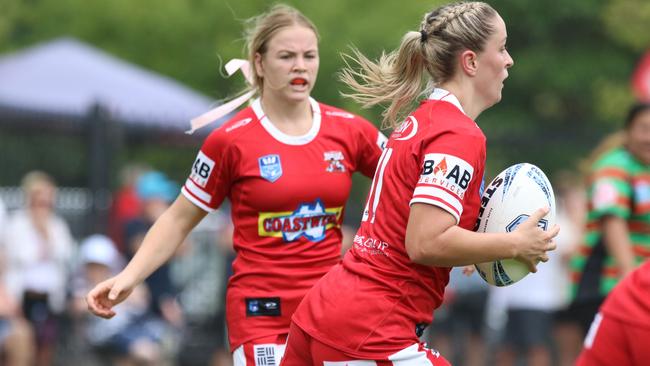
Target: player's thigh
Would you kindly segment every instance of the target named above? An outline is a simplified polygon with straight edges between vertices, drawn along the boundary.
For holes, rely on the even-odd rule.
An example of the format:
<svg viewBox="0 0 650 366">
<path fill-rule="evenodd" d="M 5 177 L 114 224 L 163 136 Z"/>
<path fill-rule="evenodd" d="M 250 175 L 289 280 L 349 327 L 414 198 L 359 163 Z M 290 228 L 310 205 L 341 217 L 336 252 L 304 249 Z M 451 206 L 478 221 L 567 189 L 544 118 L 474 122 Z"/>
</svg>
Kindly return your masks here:
<svg viewBox="0 0 650 366">
<path fill-rule="evenodd" d="M 309 366 L 314 364 L 311 348 L 312 339 L 310 335 L 309 335 L 292 322 L 287 341 L 284 357 L 283 356 L 281 366 Z"/>
<path fill-rule="evenodd" d="M 287 334 L 280 334 L 259 338 L 245 343 L 238 347 L 233 353 L 233 366 L 279 366 L 285 351 Z"/>
</svg>

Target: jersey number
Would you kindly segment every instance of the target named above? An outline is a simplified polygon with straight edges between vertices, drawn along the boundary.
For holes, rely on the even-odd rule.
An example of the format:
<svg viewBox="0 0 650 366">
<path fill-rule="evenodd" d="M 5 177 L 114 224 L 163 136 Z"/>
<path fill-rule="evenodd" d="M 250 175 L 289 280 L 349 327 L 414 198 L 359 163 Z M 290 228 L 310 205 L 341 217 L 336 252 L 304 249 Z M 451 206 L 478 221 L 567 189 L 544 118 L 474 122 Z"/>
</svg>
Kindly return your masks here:
<svg viewBox="0 0 650 366">
<path fill-rule="evenodd" d="M 378 165 L 374 175 L 368 199 L 363 214 L 362 221 L 366 221 L 370 220 L 371 223 L 374 223 L 376 211 L 378 206 L 383 184 L 383 179 L 386 167 L 392 155 L 393 149 L 391 148 L 385 148 L 383 151 L 378 162 Z"/>
</svg>

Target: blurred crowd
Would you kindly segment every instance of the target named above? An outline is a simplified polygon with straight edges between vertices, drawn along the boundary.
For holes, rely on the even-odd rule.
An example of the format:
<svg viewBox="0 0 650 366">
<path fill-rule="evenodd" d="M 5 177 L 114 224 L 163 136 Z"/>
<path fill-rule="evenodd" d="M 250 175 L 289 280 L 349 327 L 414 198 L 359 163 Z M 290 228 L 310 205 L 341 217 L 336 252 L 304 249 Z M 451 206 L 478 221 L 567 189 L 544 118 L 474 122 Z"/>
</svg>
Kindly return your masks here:
<svg viewBox="0 0 650 366">
<path fill-rule="evenodd" d="M 223 301 L 232 257 L 230 219 L 223 209 L 208 216 L 196 229 L 169 264 L 163 266 L 134 291 L 127 301 L 119 306 L 114 318 L 106 320 L 93 316 L 88 312 L 85 297 L 91 287 L 121 270 L 137 249 L 148 229 L 178 195 L 179 186 L 160 172 L 135 164 L 124 169 L 123 185 L 115 195 L 108 235 L 97 233 L 84 238 L 73 238 L 69 225 L 55 209 L 57 186 L 52 177 L 42 171 L 33 171 L 25 175 L 21 184 L 24 206 L 10 211 L 0 202 L 0 365 L 225 365 L 229 365 L 230 355 L 226 349 Z"/>
<path fill-rule="evenodd" d="M 3 250 L 0 271 L 0 339 L 2 346 L 2 364 L 13 365 L 90 364 L 141 365 L 229 365 L 231 361 L 226 345 L 223 306 L 225 287 L 233 257 L 229 215 L 222 211 L 207 217 L 178 252 L 172 262 L 163 266 L 138 287 L 125 303 L 119 305 L 114 318 L 107 320 L 89 315 L 84 296 L 94 285 L 118 272 L 135 252 L 148 229 L 178 194 L 179 187 L 162 173 L 140 165 L 130 165 L 123 170 L 123 185 L 115 194 L 109 235 L 95 234 L 76 241 L 64 219 L 55 212 L 56 185 L 52 178 L 43 172 L 34 171 L 25 176 L 22 183 L 26 206 L 9 213 L 0 206 Z M 464 276 L 459 268 L 453 269 L 444 307 L 436 312 L 434 324 L 424 335 L 424 339 L 450 358 L 455 365 L 516 364 L 518 358 L 531 365 L 570 364 L 580 350 L 582 335 L 561 319 L 562 312 L 568 304 L 568 259 L 579 242 L 585 214 L 585 195 L 577 175 L 563 172 L 555 183 L 558 207 L 557 220 L 562 229 L 554 256 L 548 263 L 539 266 L 539 273 L 507 288 L 488 287 L 477 275 Z M 346 237 L 351 238 L 355 230 L 345 226 Z"/>
<path fill-rule="evenodd" d="M 137 249 L 149 228 L 178 195 L 179 186 L 164 174 L 134 163 L 123 170 L 122 185 L 114 196 L 108 236 L 99 233 L 83 238 L 74 238 L 65 219 L 58 214 L 55 207 L 57 187 L 52 177 L 41 171 L 28 172 L 21 181 L 24 207 L 10 210 L 0 203 L 0 365 L 230 365 L 232 361 L 227 348 L 223 300 L 233 258 L 231 221 L 227 208 L 209 215 L 194 231 L 172 260 L 152 274 L 118 309 L 115 318 L 108 320 L 89 315 L 84 296 L 96 284 L 121 270 Z M 422 339 L 442 353 L 455 365 L 573 365 L 582 348 L 582 344 L 598 304 L 591 297 L 588 304 L 596 306 L 588 311 L 579 300 L 584 280 L 590 271 L 603 272 L 604 279 L 625 274 L 608 269 L 624 260 L 609 241 L 629 242 L 630 269 L 640 264 L 650 253 L 641 242 L 650 223 L 647 216 L 650 184 L 643 180 L 650 176 L 643 146 L 650 145 L 650 107 L 645 107 L 627 123 L 624 131 L 607 139 L 595 150 L 584 171 L 568 170 L 555 174 L 553 181 L 557 205 L 557 222 L 561 229 L 549 261 L 539 265 L 537 273 L 507 287 L 490 287 L 476 275 L 466 276 L 461 268 L 453 269 L 442 307 L 436 311 L 433 324 L 425 331 Z M 612 217 L 623 220 L 631 231 L 632 239 L 615 237 L 606 224 Z M 579 266 L 581 257 L 591 258 L 598 250 L 607 253 L 599 267 Z M 354 228 L 345 226 L 344 251 L 349 247 Z M 600 302 L 613 285 L 598 293 Z M 621 167 L 609 157 L 624 157 Z M 627 169 L 632 178 L 624 180 L 621 174 Z"/>
</svg>

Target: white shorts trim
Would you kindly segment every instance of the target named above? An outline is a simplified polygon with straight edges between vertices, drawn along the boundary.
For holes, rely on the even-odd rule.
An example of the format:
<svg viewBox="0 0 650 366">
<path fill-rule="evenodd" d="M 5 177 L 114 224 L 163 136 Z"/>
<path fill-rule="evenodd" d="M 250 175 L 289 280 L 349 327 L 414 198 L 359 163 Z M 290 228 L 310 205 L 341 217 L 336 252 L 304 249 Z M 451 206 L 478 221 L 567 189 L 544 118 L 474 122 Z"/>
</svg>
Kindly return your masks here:
<svg viewBox="0 0 650 366">
<path fill-rule="evenodd" d="M 422 348 L 420 344 L 416 343 L 404 349 L 389 356 L 387 360 L 391 361 L 393 366 L 435 366 L 430 357 L 436 358 L 440 357 L 439 352 L 426 348 Z M 373 360 L 349 360 L 345 361 L 323 361 L 323 366 L 375 366 L 378 364 Z"/>
<path fill-rule="evenodd" d="M 286 344 L 278 344 L 269 343 L 265 344 L 253 344 L 253 353 L 252 358 L 256 361 L 251 365 L 246 363 L 246 355 L 244 349 L 244 345 L 240 346 L 232 353 L 233 357 L 233 366 L 279 366 L 286 349 Z"/>
<path fill-rule="evenodd" d="M 594 318 L 589 329 L 584 341 L 584 345 L 585 349 L 591 349 L 596 336 L 603 317 L 601 313 L 597 313 Z"/>
</svg>

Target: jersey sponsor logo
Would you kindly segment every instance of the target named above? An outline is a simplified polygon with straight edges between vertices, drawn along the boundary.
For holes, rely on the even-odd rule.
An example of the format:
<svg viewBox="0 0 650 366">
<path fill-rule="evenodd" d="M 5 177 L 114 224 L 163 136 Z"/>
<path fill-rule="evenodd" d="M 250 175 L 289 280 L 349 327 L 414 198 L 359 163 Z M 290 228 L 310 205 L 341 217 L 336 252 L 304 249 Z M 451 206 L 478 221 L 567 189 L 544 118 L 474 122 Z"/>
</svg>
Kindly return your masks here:
<svg viewBox="0 0 650 366">
<path fill-rule="evenodd" d="M 194 183 L 203 188 L 205 188 L 208 182 L 208 179 L 214 167 L 215 162 L 207 156 L 200 150 L 193 164 L 191 173 L 190 178 Z"/>
<path fill-rule="evenodd" d="M 274 297 L 272 298 L 246 298 L 246 316 L 281 316 L 281 299 L 278 297 Z"/>
<path fill-rule="evenodd" d="M 343 163 L 344 157 L 343 153 L 340 151 L 329 151 L 324 153 L 324 160 L 329 163 L 326 169 L 327 172 L 345 172 L 346 169 Z"/>
<path fill-rule="evenodd" d="M 254 348 L 255 366 L 279 366 L 279 358 L 276 357 L 276 350 L 274 344 L 264 344 L 262 345 L 254 345 L 253 348 Z"/>
<path fill-rule="evenodd" d="M 366 253 L 372 255 L 382 255 L 389 256 L 388 249 L 390 248 L 390 244 L 384 241 L 374 238 L 368 237 L 361 235 L 355 235 L 353 242 L 355 249 L 358 253 Z"/>
<path fill-rule="evenodd" d="M 347 119 L 353 119 L 355 116 L 352 114 L 347 112 L 341 111 L 329 110 L 325 112 L 325 115 L 329 116 L 346 118 Z"/>
<path fill-rule="evenodd" d="M 316 199 L 313 203 L 306 203 L 300 204 L 296 210 L 291 212 L 264 212 L 259 214 L 258 223 L 258 235 L 262 237 L 282 237 L 285 242 L 293 242 L 304 236 L 304 237 L 313 242 L 318 242 L 324 239 L 326 234 L 326 230 L 331 228 L 340 226 L 339 222 L 342 214 L 343 207 L 326 208 L 320 199 Z"/>
<path fill-rule="evenodd" d="M 258 158 L 259 167 L 261 177 L 271 182 L 272 183 L 276 181 L 281 177 L 283 173 L 282 168 L 280 157 L 278 154 L 270 154 Z"/>
<path fill-rule="evenodd" d="M 418 129 L 418 121 L 414 116 L 410 116 L 400 124 L 395 130 L 391 136 L 396 140 L 407 140 L 413 137 L 417 133 Z"/>
<path fill-rule="evenodd" d="M 233 123 L 233 124 L 226 128 L 225 132 L 228 133 L 238 128 L 246 125 L 252 121 L 252 118 L 246 118 L 239 121 Z"/>
<path fill-rule="evenodd" d="M 474 170 L 472 166 L 464 160 L 455 156 L 446 154 L 433 153 L 425 155 L 420 178 L 417 184 L 423 184 L 441 187 L 463 199 L 466 190 L 472 178 Z"/>
</svg>

